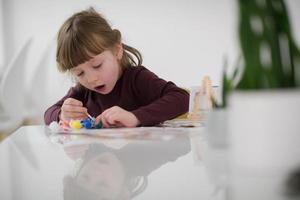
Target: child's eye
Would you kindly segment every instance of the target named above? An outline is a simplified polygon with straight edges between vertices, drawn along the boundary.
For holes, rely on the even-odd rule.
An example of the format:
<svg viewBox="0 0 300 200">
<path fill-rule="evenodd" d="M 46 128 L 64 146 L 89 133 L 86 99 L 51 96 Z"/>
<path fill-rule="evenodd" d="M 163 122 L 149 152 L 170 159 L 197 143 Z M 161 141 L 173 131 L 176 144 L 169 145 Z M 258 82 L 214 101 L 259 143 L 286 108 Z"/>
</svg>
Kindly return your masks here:
<svg viewBox="0 0 300 200">
<path fill-rule="evenodd" d="M 94 69 L 100 68 L 102 64 L 100 64 L 96 66 L 93 66 Z"/>
<path fill-rule="evenodd" d="M 78 77 L 82 76 L 84 73 L 85 72 L 81 72 L 77 74 Z"/>
</svg>

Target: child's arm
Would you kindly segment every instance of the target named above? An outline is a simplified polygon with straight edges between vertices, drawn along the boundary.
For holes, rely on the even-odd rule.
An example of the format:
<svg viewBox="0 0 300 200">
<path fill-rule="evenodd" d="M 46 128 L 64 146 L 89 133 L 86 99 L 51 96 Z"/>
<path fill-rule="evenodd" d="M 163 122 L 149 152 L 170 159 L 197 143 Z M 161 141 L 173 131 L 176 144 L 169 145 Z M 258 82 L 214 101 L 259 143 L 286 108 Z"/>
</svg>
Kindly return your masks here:
<svg viewBox="0 0 300 200">
<path fill-rule="evenodd" d="M 137 118 L 142 126 L 151 126 L 176 117 L 187 112 L 189 104 L 189 93 L 181 88 L 177 87 L 174 83 L 165 81 L 154 74 L 145 68 L 141 66 L 141 70 L 135 75 L 134 80 L 135 92 L 137 97 L 143 106 L 131 112 L 137 117 Z"/>
<path fill-rule="evenodd" d="M 53 105 L 45 111 L 44 116 L 44 121 L 46 125 L 48 125 L 53 121 L 57 121 L 57 122 L 61 119 L 78 118 L 82 117 L 83 112 L 87 109 L 83 107 L 82 108 L 82 104 L 84 99 L 84 92 L 81 86 L 77 85 L 77 86 L 71 88 L 65 96 L 55 104 Z M 78 111 L 78 114 L 74 114 L 74 112 Z M 64 110 L 64 112 L 61 111 Z"/>
</svg>

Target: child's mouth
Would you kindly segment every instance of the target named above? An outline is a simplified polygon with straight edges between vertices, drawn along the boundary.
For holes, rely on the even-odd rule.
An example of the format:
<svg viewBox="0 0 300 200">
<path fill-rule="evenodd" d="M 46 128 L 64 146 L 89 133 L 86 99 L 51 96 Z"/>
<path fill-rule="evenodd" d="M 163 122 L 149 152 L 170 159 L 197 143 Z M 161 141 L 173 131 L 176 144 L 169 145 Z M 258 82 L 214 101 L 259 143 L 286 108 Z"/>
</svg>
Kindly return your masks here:
<svg viewBox="0 0 300 200">
<path fill-rule="evenodd" d="M 101 85 L 96 87 L 95 86 L 95 90 L 99 92 L 103 92 L 105 89 L 105 85 Z"/>
</svg>

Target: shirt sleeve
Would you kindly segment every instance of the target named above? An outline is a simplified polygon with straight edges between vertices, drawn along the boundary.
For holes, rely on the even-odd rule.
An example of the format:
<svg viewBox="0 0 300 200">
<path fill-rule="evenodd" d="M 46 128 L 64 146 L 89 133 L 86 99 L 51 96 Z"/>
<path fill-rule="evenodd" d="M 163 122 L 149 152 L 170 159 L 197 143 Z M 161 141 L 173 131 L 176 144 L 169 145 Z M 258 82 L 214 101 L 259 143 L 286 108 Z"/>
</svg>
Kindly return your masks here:
<svg viewBox="0 0 300 200">
<path fill-rule="evenodd" d="M 174 83 L 165 81 L 165 80 L 160 78 L 152 72 L 143 67 L 142 68 L 133 78 L 136 96 L 142 103 L 144 105 L 131 112 L 140 120 L 142 126 L 150 126 L 158 124 L 166 120 L 172 119 L 178 116 L 187 112 L 189 105 L 189 93 L 183 89 L 176 86 Z"/>
<path fill-rule="evenodd" d="M 44 114 L 44 121 L 46 125 L 48 125 L 53 121 L 59 122 L 59 117 L 61 110 L 61 106 L 62 106 L 64 101 L 68 98 L 73 98 L 78 100 L 84 103 L 84 94 L 85 94 L 83 86 L 77 85 L 74 87 L 70 88 L 70 89 L 66 95 L 60 100 L 56 103 L 47 109 Z"/>
</svg>

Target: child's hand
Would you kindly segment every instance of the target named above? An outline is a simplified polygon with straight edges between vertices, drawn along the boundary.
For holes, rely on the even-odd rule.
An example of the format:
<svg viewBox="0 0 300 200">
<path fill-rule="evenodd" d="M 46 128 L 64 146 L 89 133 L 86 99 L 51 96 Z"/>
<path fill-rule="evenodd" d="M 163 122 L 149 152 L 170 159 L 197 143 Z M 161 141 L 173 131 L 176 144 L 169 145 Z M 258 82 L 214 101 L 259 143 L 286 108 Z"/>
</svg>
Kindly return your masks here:
<svg viewBox="0 0 300 200">
<path fill-rule="evenodd" d="M 102 122 L 103 126 L 107 128 L 108 127 L 114 126 L 119 127 L 135 127 L 139 125 L 140 123 L 139 121 L 134 114 L 123 109 L 117 106 L 114 106 L 102 112 L 102 114 L 97 117 L 95 122 L 96 122 L 97 125 L 100 122 Z"/>
<path fill-rule="evenodd" d="M 79 119 L 83 119 L 87 117 L 87 108 L 83 107 L 83 105 L 81 101 L 71 98 L 67 98 L 64 102 L 61 108 L 60 119 L 62 120 Z"/>
</svg>

